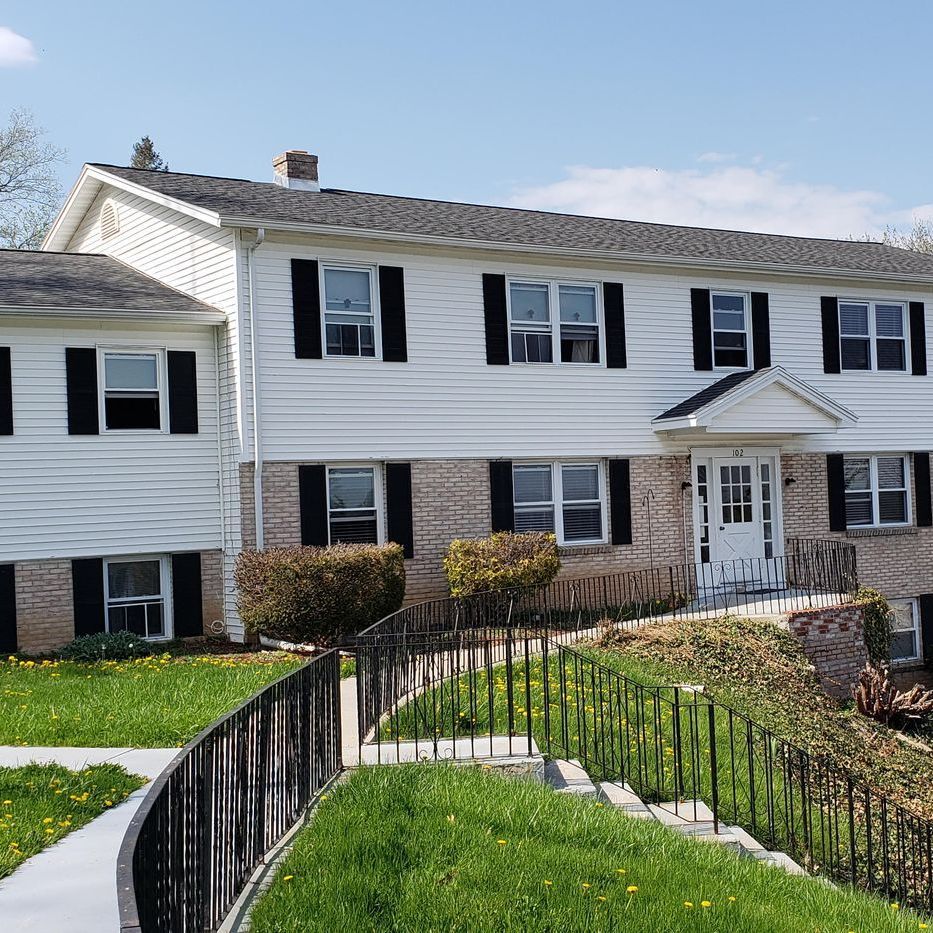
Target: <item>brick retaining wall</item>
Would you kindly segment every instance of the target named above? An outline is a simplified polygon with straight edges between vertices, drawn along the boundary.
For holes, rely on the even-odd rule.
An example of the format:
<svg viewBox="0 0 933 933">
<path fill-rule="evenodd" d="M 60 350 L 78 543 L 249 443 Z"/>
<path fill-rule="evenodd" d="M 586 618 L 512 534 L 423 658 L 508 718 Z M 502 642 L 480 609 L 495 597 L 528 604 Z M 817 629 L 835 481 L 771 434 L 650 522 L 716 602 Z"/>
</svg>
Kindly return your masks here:
<svg viewBox="0 0 933 933">
<path fill-rule="evenodd" d="M 864 639 L 864 614 L 860 607 L 852 605 L 844 605 L 819 609 L 795 611 L 787 616 L 789 631 L 798 638 L 806 655 L 814 665 L 823 687 L 829 694 L 841 698 L 848 698 L 851 688 L 868 657 Z"/>
</svg>

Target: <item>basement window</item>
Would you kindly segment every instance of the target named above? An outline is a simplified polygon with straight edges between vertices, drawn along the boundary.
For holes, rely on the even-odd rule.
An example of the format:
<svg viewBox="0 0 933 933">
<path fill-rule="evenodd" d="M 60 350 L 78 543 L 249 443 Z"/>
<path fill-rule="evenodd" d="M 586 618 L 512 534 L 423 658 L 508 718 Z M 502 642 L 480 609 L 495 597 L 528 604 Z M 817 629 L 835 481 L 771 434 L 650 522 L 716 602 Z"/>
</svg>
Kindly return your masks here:
<svg viewBox="0 0 933 933">
<path fill-rule="evenodd" d="M 107 431 L 148 430 L 161 430 L 160 380 L 161 361 L 159 353 L 104 352 L 103 357 L 104 382 L 103 393 L 104 423 Z"/>
<path fill-rule="evenodd" d="M 598 462 L 584 463 L 569 462 L 565 463 L 537 463 L 517 464 L 513 466 L 514 526 L 516 533 L 539 532 L 550 532 L 556 535 L 558 543 L 564 545 L 605 543 L 606 498 L 602 467 Z"/>
<path fill-rule="evenodd" d="M 891 651 L 891 660 L 896 663 L 900 663 L 918 660 L 920 656 L 919 617 L 916 600 L 912 599 L 889 600 L 891 610 L 890 619 L 892 632 Z"/>
<path fill-rule="evenodd" d="M 170 634 L 170 622 L 166 596 L 168 589 L 168 571 L 166 557 L 105 560 L 105 581 L 107 630 L 112 633 L 127 631 L 144 638 L 155 639 L 167 638 Z"/>
<path fill-rule="evenodd" d="M 376 489 L 376 469 L 372 466 L 330 467 L 327 472 L 328 490 L 328 509 L 329 539 L 331 544 L 344 543 L 379 544 L 379 500 Z"/>
</svg>

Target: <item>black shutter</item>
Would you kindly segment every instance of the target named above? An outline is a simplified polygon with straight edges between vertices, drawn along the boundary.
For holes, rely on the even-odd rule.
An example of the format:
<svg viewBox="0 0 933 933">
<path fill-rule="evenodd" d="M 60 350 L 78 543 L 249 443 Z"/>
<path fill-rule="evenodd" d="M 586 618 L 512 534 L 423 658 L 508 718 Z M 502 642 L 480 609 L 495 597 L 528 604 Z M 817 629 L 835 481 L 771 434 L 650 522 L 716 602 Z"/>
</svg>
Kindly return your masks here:
<svg viewBox="0 0 933 933">
<path fill-rule="evenodd" d="M 608 461 L 611 543 L 615 545 L 630 545 L 632 541 L 632 522 L 630 476 L 630 463 L 628 459 L 612 459 Z"/>
<path fill-rule="evenodd" d="M 844 458 L 842 454 L 826 454 L 826 464 L 829 516 L 830 531 L 846 531 L 846 520 L 844 464 Z"/>
<path fill-rule="evenodd" d="M 202 635 L 204 631 L 201 580 L 201 554 L 196 552 L 175 554 L 171 555 L 172 569 L 172 596 L 174 636 L 180 638 Z"/>
<path fill-rule="evenodd" d="M 909 302 L 909 323 L 911 347 L 912 374 L 923 376 L 927 375 L 925 321 L 925 307 L 923 302 Z"/>
<path fill-rule="evenodd" d="M 99 433 L 97 362 L 97 352 L 95 348 L 66 348 L 66 369 L 68 420 L 68 433 L 72 435 L 94 435 Z"/>
<path fill-rule="evenodd" d="M 926 452 L 915 452 L 913 456 L 915 489 L 916 495 L 916 522 L 918 527 L 930 527 L 933 523 L 933 507 L 931 505 L 930 464 L 930 454 Z"/>
<path fill-rule="evenodd" d="M 923 594 L 918 597 L 920 616 L 920 626 L 923 658 L 927 664 L 933 664 L 933 594 Z"/>
<path fill-rule="evenodd" d="M 694 366 L 696 371 L 709 371 L 713 369 L 711 314 L 710 291 L 707 289 L 691 288 L 691 296 Z"/>
<path fill-rule="evenodd" d="M 603 284 L 604 302 L 604 310 L 606 322 L 606 356 L 608 368 L 626 368 L 627 362 L 626 341 L 624 311 L 624 292 L 622 283 L 611 283 L 607 282 Z"/>
<path fill-rule="evenodd" d="M 840 343 L 838 307 L 838 300 L 834 297 L 821 297 L 822 342 L 824 373 L 840 373 Z"/>
<path fill-rule="evenodd" d="M 506 295 L 506 280 L 504 275 L 494 274 L 483 274 L 483 287 L 486 353 L 487 365 L 508 365 L 510 361 L 508 338 L 508 329 Z"/>
<path fill-rule="evenodd" d="M 13 564 L 0 565 L 0 652 L 10 653 L 18 651 L 16 612 L 15 583 L 15 569 Z"/>
<path fill-rule="evenodd" d="M 11 352 L 9 347 L 0 347 L 0 435 L 10 435 L 14 434 L 13 416 L 12 385 Z"/>
<path fill-rule="evenodd" d="M 326 478 L 326 469 L 324 465 L 299 465 L 299 487 L 301 542 L 304 545 L 327 546 L 329 542 Z"/>
<path fill-rule="evenodd" d="M 751 297 L 753 362 L 753 369 L 758 370 L 771 366 L 770 327 L 769 316 L 769 298 L 768 293 L 752 292 Z"/>
<path fill-rule="evenodd" d="M 291 262 L 291 270 L 295 356 L 300 359 L 318 359 L 322 358 L 321 315 L 318 265 L 317 261 L 293 258 Z"/>
<path fill-rule="evenodd" d="M 414 557 L 412 507 L 412 476 L 410 463 L 387 463 L 385 467 L 386 479 L 386 503 L 388 540 L 403 545 L 405 559 Z"/>
<path fill-rule="evenodd" d="M 103 560 L 96 558 L 72 559 L 74 632 L 76 637 L 105 631 L 103 573 Z"/>
<path fill-rule="evenodd" d="M 167 355 L 169 420 L 171 434 L 198 434 L 198 406 L 196 353 L 192 351 L 169 351 Z"/>
<path fill-rule="evenodd" d="M 492 531 L 514 532 L 513 470 L 511 461 L 489 461 Z"/>
<path fill-rule="evenodd" d="M 407 349 L 404 281 L 403 269 L 399 267 L 380 266 L 378 270 L 382 339 L 382 360 L 392 362 L 407 362 Z"/>
</svg>

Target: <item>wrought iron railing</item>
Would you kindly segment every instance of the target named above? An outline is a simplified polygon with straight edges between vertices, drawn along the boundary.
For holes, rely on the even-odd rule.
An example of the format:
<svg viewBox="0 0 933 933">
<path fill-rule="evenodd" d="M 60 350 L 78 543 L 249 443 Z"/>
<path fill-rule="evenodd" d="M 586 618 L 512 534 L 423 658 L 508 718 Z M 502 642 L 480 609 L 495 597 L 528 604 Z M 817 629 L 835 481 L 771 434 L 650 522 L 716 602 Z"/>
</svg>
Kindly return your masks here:
<svg viewBox="0 0 933 933">
<path fill-rule="evenodd" d="M 829 539 L 787 539 L 787 554 L 775 557 L 670 566 L 556 581 L 550 584 L 482 593 L 463 598 L 443 598 L 407 606 L 363 631 L 355 641 L 363 648 L 376 649 L 385 637 L 396 651 L 399 634 L 416 641 L 471 629 L 522 628 L 549 632 L 552 637 L 589 630 L 606 623 L 623 624 L 665 617 L 710 619 L 733 611 L 757 615 L 782 615 L 797 609 L 827 606 L 849 600 L 858 588 L 855 548 L 848 542 Z M 413 674 L 404 663 L 379 664 L 358 678 L 361 736 L 371 733 L 387 705 L 412 687 Z"/>
<path fill-rule="evenodd" d="M 183 933 L 217 929 L 262 859 L 309 807 L 314 798 L 342 768 L 341 747 L 339 654 L 330 650 L 268 686 L 203 731 L 183 749 L 152 786 L 130 824 L 118 856 L 117 887 L 122 933 Z"/>
<path fill-rule="evenodd" d="M 711 809 L 714 832 L 726 825 L 740 825 L 768 848 L 784 851 L 810 871 L 925 910 L 933 909 L 933 823 L 901 807 L 824 756 L 812 754 L 695 687 L 646 685 L 606 665 L 600 658 L 561 642 L 568 636 L 512 626 L 415 635 L 386 633 L 357 647 L 358 682 L 379 680 L 384 710 L 365 739 L 373 761 L 544 756 L 579 759 L 595 779 L 627 782 L 647 802 L 673 802 L 675 811 L 690 819 L 704 819 L 697 802 Z M 364 685 L 360 695 L 377 696 L 377 689 Z M 367 720 L 361 707 L 361 730 Z"/>
</svg>

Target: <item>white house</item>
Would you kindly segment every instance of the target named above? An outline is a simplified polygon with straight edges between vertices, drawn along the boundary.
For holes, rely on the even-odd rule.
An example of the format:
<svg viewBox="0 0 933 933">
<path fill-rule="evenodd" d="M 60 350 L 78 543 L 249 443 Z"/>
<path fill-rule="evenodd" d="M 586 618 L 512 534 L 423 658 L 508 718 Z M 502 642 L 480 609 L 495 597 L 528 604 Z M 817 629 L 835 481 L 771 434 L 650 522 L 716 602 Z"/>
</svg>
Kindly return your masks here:
<svg viewBox="0 0 933 933">
<path fill-rule="evenodd" d="M 927 370 L 926 310 L 933 300 L 933 258 L 877 244 L 698 229 L 432 201 L 319 188 L 315 156 L 291 151 L 276 159 L 272 183 L 86 165 L 46 242 L 47 250 L 106 254 L 223 315 L 218 356 L 220 496 L 210 520 L 225 558 L 224 617 L 229 633 L 239 635 L 232 582 L 232 561 L 242 547 L 352 540 L 397 540 L 407 548 L 410 599 L 443 594 L 442 553 L 452 537 L 537 528 L 555 530 L 563 552 L 564 574 L 579 576 L 619 569 L 735 561 L 781 555 L 789 538 L 833 538 L 857 545 L 860 577 L 898 602 L 898 653 L 905 659 L 923 658 L 922 616 L 933 631 L 933 560 L 929 452 L 933 447 L 933 378 Z M 205 551 L 192 511 L 173 516 L 169 494 L 161 527 Z M 54 556 L 14 544 L 2 556 L 17 565 Z M 135 529 L 100 521 L 98 533 L 130 541 Z M 188 466 L 174 463 L 181 495 L 188 495 Z M 82 476 L 61 487 L 83 501 Z M 174 438 L 144 434 L 145 444 L 168 444 Z M 54 454 L 71 463 L 64 434 Z M 173 338 L 195 337 L 173 324 Z"/>
</svg>

